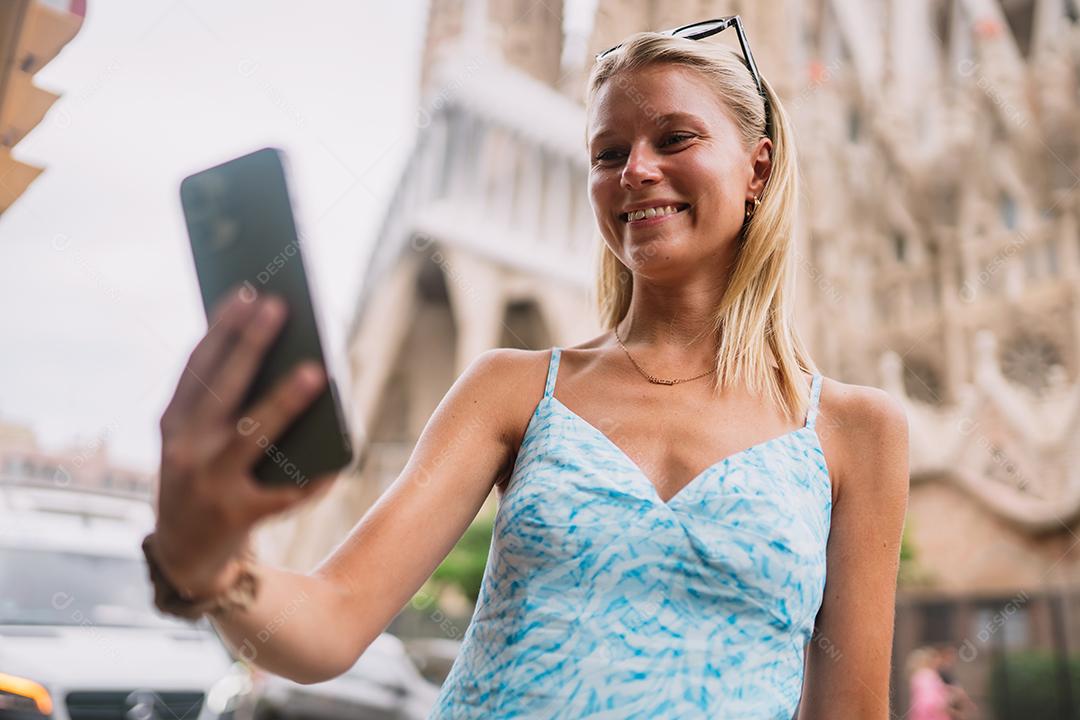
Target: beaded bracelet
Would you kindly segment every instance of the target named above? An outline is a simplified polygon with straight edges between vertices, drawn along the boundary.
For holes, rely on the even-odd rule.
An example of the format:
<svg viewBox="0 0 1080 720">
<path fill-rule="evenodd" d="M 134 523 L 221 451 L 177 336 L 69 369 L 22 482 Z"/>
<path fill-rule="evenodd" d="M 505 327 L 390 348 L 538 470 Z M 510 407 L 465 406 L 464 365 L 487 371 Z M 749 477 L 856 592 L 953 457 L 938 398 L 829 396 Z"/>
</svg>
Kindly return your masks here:
<svg viewBox="0 0 1080 720">
<path fill-rule="evenodd" d="M 142 548 L 147 564 L 150 580 L 154 588 L 154 603 L 158 610 L 164 613 L 190 620 L 196 620 L 205 614 L 221 617 L 233 610 L 244 610 L 250 607 L 257 597 L 259 582 L 253 563 L 254 558 L 249 549 L 242 552 L 240 571 L 229 588 L 215 596 L 201 599 L 189 597 L 169 581 L 162 571 L 160 566 L 151 549 L 154 533 L 152 532 L 143 539 Z"/>
</svg>

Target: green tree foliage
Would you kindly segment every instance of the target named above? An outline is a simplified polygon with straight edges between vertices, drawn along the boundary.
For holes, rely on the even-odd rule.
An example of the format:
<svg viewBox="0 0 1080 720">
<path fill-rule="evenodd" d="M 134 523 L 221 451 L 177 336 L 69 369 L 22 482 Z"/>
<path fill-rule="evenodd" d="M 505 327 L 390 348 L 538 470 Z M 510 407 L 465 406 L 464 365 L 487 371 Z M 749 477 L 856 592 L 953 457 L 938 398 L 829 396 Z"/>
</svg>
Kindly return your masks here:
<svg viewBox="0 0 1080 720">
<path fill-rule="evenodd" d="M 996 658 L 991 671 L 990 693 L 994 716 L 1000 720 L 1031 720 L 1035 718 L 1070 720 L 1080 720 L 1080 656 L 1073 655 L 1066 666 L 1061 666 L 1055 656 L 1047 650 L 1015 652 Z M 1069 707 L 1067 714 L 1061 715 L 1058 710 Z"/>
<path fill-rule="evenodd" d="M 436 590 L 448 585 L 455 586 L 473 603 L 477 601 L 488 554 L 493 528 L 494 514 L 486 513 L 479 516 L 467 529 L 459 541 L 432 575 L 431 582 Z"/>
</svg>

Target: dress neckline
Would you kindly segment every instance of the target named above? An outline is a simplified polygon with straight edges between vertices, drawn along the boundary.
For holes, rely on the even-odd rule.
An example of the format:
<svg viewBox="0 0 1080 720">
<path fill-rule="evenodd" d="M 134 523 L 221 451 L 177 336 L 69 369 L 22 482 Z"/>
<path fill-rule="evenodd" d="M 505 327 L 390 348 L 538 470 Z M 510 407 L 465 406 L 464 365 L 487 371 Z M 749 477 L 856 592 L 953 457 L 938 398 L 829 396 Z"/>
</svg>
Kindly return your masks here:
<svg viewBox="0 0 1080 720">
<path fill-rule="evenodd" d="M 715 470 L 731 464 L 736 464 L 754 453 L 792 438 L 809 432 L 813 439 L 813 449 L 825 455 L 815 428 L 822 376 L 815 372 L 812 377 L 810 405 L 806 420 L 802 426 L 756 443 L 748 447 L 730 454 L 712 463 L 694 476 L 666 500 L 661 497 L 656 484 L 626 452 L 602 431 L 579 415 L 553 394 L 560 358 L 560 348 L 553 347 L 544 396 L 540 402 L 549 401 L 567 417 L 595 435 L 617 455 L 633 471 L 633 475 L 646 485 L 653 499 L 660 504 L 669 507 Z M 831 478 L 826 472 L 830 503 L 832 496 Z"/>
</svg>

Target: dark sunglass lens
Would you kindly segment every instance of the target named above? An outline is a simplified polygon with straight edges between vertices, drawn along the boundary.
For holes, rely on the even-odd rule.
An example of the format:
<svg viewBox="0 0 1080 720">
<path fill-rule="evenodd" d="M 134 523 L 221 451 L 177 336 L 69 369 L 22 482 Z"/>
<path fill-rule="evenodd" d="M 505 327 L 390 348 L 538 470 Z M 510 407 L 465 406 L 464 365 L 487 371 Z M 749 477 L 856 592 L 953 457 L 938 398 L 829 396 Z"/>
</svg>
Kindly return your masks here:
<svg viewBox="0 0 1080 720">
<path fill-rule="evenodd" d="M 722 20 L 713 22 L 703 23 L 679 29 L 673 34 L 677 37 L 683 37 L 693 39 L 716 32 L 723 28 L 725 24 Z"/>
</svg>

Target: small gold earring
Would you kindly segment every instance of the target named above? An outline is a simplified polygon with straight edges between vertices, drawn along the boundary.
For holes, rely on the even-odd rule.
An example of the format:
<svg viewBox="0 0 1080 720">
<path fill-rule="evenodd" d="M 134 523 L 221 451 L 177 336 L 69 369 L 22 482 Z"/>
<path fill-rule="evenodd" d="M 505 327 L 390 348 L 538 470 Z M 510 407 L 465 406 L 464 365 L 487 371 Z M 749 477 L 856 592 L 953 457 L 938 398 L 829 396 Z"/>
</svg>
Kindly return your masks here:
<svg viewBox="0 0 1080 720">
<path fill-rule="evenodd" d="M 753 205 L 751 209 L 748 201 L 747 206 L 745 220 L 750 220 L 754 213 L 757 209 L 761 202 L 760 198 L 755 196 L 753 199 Z"/>
</svg>

